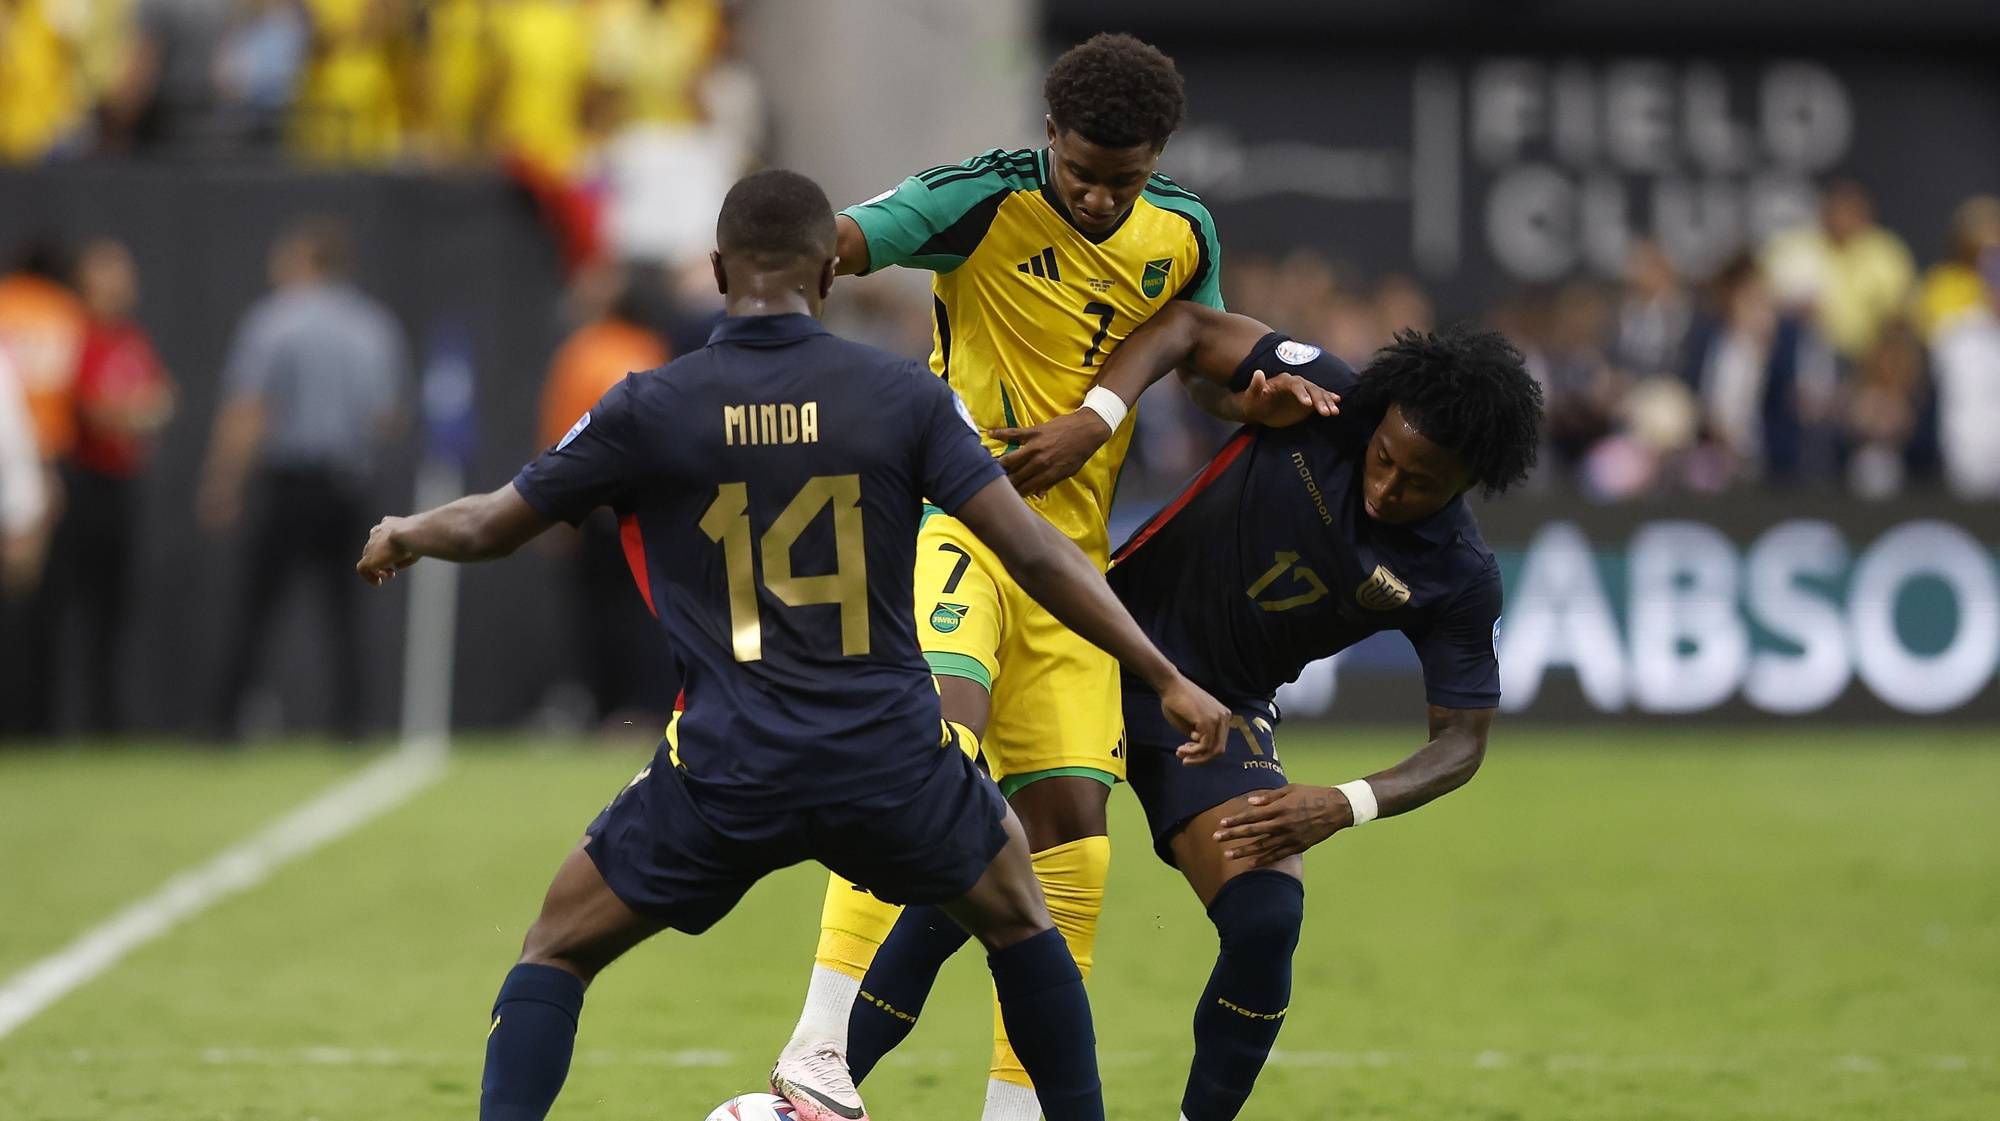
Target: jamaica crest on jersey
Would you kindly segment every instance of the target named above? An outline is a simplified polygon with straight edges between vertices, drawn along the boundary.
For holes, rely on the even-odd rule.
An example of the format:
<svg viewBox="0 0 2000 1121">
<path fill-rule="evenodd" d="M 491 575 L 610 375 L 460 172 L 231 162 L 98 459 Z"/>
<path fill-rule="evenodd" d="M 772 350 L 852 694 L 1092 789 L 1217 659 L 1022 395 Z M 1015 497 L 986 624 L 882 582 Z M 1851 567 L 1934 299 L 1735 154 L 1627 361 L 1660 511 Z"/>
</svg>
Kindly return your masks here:
<svg viewBox="0 0 2000 1121">
<path fill-rule="evenodd" d="M 1405 606 L 1411 598 L 1411 592 L 1408 586 L 1384 565 L 1378 565 L 1370 576 L 1359 584 L 1355 592 L 1355 600 L 1362 608 L 1372 611 L 1391 611 Z"/>
</svg>

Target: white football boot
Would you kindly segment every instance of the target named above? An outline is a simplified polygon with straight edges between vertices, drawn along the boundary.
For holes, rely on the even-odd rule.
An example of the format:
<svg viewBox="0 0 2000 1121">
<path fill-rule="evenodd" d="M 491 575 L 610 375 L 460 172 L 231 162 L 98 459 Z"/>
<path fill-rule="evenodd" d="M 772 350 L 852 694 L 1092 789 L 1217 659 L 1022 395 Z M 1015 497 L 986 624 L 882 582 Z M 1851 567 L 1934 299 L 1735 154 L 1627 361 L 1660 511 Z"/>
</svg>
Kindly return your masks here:
<svg viewBox="0 0 2000 1121">
<path fill-rule="evenodd" d="M 792 1104 L 800 1121 L 868 1121 L 868 1115 L 852 1079 L 844 1052 L 829 1045 L 788 1048 L 780 1056 L 769 1079 L 772 1091 Z"/>
</svg>

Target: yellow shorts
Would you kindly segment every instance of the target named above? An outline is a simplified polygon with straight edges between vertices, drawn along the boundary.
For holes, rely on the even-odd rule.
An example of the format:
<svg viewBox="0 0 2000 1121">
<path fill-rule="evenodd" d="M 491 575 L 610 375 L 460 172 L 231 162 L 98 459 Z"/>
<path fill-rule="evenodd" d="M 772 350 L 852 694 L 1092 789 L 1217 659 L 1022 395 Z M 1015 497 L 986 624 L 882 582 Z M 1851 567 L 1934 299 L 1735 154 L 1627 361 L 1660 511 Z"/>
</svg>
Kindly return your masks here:
<svg viewBox="0 0 2000 1121">
<path fill-rule="evenodd" d="M 1119 672 L 1115 659 L 1070 631 L 1016 584 L 998 560 L 958 519 L 932 511 L 920 529 L 915 576 L 916 620 L 919 641 L 934 674 L 972 679 L 988 689 L 991 699 L 990 716 L 982 743 L 989 770 L 998 782 L 1013 776 L 1065 768 L 1086 768 L 1105 772 L 1121 782 L 1125 776 Z"/>
</svg>

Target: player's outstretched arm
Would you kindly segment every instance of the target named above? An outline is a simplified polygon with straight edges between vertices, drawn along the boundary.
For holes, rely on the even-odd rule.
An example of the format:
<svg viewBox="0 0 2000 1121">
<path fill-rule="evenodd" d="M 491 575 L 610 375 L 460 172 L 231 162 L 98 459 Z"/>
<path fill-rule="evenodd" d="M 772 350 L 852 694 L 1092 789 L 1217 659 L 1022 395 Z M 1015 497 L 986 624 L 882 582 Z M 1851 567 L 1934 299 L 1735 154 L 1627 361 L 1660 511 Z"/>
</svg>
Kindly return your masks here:
<svg viewBox="0 0 2000 1121">
<path fill-rule="evenodd" d="M 1226 857 L 1252 859 L 1263 867 L 1302 852 L 1356 822 L 1356 808 L 1343 788 L 1295 784 L 1251 795 L 1248 809 L 1222 820 L 1214 838 L 1226 845 Z M 1409 812 L 1460 787 L 1473 778 L 1483 759 L 1494 709 L 1457 709 L 1429 706 L 1430 741 L 1396 765 L 1366 777 L 1365 782 L 1376 803 L 1373 816 L 1386 817 Z"/>
<path fill-rule="evenodd" d="M 1122 417 L 1150 386 L 1178 367 L 1194 400 L 1205 410 L 1228 421 L 1282 427 L 1316 415 L 1330 416 L 1337 412 L 1338 396 L 1301 377 L 1286 373 L 1270 379 L 1258 370 L 1245 390 L 1234 392 L 1229 388 L 1239 366 L 1271 329 L 1260 321 L 1186 300 L 1171 302 L 1114 349 L 1092 393 L 1101 389 L 1117 396 L 1118 403 L 1105 402 L 1102 409 L 1090 403 L 1076 412 L 1032 427 L 995 429 L 989 435 L 1019 446 L 999 460 L 1021 493 L 1038 494 L 1075 473 L 1114 433 L 1113 417 Z"/>
<path fill-rule="evenodd" d="M 484 561 L 507 556 L 549 527 L 553 523 L 529 505 L 512 483 L 490 493 L 468 496 L 426 512 L 408 517 L 388 517 L 373 527 L 356 571 L 371 586 L 383 585 L 400 570 L 425 557 L 460 562 Z"/>
<path fill-rule="evenodd" d="M 1020 586 L 1074 632 L 1113 655 L 1161 696 L 1166 715 L 1193 742 L 1183 746 L 1182 756 L 1201 761 L 1221 752 L 1232 712 L 1182 675 L 1148 638 L 1085 554 L 1045 520 L 1031 511 L 1004 480 L 994 480 L 973 495 L 953 512 L 995 553 Z"/>
</svg>

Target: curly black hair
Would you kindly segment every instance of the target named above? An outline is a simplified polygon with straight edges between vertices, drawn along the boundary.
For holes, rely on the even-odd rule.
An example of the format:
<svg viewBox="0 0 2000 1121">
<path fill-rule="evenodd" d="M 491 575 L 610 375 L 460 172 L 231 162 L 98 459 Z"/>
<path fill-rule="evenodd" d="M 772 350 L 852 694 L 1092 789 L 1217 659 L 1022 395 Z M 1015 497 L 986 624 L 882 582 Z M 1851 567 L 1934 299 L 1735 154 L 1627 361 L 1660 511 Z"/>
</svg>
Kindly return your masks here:
<svg viewBox="0 0 2000 1121">
<path fill-rule="evenodd" d="M 1127 33 L 1101 33 L 1065 52 L 1048 71 L 1043 90 L 1056 128 L 1077 133 L 1093 143 L 1106 148 L 1129 148 L 1143 143 L 1160 150 L 1181 123 L 1185 109 L 1184 81 L 1170 58 L 1156 48 Z"/>
<path fill-rule="evenodd" d="M 1368 439 L 1391 405 L 1399 406 L 1403 417 L 1424 436 L 1458 456 L 1487 495 L 1497 494 L 1525 478 L 1536 461 L 1544 408 L 1543 388 L 1526 370 L 1521 353 L 1501 334 L 1460 324 L 1436 333 L 1405 329 L 1375 355 L 1352 390 L 1343 396 L 1342 415 L 1359 421 L 1357 438 Z"/>
</svg>

